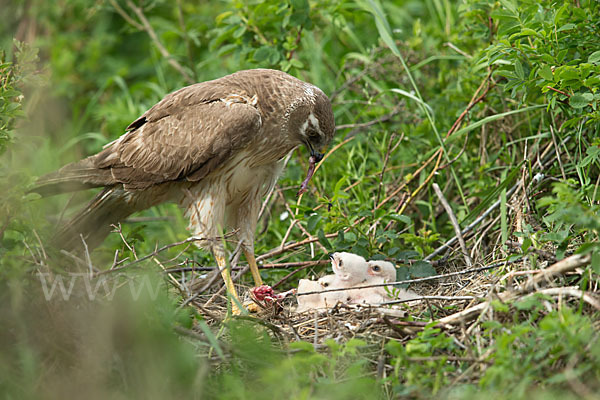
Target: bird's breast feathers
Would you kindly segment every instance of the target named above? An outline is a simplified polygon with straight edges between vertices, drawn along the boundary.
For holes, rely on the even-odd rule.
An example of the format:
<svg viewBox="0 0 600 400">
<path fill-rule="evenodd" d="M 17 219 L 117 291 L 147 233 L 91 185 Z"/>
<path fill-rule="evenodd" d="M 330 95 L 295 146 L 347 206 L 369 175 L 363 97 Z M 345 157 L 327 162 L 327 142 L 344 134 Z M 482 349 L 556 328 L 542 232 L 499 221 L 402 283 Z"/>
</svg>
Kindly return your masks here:
<svg viewBox="0 0 600 400">
<path fill-rule="evenodd" d="M 256 162 L 256 157 L 250 149 L 244 149 L 234 156 L 226 163 L 202 180 L 191 184 L 190 191 L 195 202 L 201 202 L 205 199 L 210 199 L 211 203 L 227 206 L 245 203 L 249 201 L 259 201 L 276 182 L 283 169 L 283 162 L 279 161 L 262 164 Z M 183 203 L 187 203 L 190 197 L 188 193 L 184 198 Z"/>
</svg>

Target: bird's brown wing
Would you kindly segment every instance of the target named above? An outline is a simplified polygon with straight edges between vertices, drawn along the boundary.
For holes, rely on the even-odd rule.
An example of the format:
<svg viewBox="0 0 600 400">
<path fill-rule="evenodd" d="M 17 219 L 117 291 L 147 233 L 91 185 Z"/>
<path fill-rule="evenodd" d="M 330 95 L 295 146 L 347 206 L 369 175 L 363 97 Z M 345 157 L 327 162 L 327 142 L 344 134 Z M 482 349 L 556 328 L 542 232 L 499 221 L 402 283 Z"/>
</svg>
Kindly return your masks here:
<svg viewBox="0 0 600 400">
<path fill-rule="evenodd" d="M 261 131 L 261 116 L 254 104 L 255 102 L 244 93 L 226 93 L 227 87 L 212 87 L 200 84 L 182 89 L 169 95 L 130 125 L 128 132 L 111 144 L 94 158 L 96 166 L 101 169 L 110 169 L 113 178 L 117 182 L 123 183 L 126 189 L 143 189 L 158 183 L 183 179 L 194 181 L 199 180 L 220 166 L 238 150 L 247 145 Z"/>
</svg>

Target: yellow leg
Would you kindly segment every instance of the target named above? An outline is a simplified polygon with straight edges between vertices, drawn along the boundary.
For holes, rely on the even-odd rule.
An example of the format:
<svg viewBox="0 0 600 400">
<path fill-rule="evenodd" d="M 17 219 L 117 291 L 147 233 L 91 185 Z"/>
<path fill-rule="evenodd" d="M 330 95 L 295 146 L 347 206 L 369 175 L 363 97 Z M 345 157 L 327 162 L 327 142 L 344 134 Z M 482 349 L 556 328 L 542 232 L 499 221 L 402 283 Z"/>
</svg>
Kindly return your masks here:
<svg viewBox="0 0 600 400">
<path fill-rule="evenodd" d="M 232 313 L 235 315 L 239 315 L 241 312 L 237 304 L 238 303 L 241 304 L 231 277 L 230 270 L 227 266 L 227 263 L 225 257 L 215 252 L 214 256 L 218 265 L 228 293 L 229 293 L 232 298 Z M 237 299 L 237 303 L 234 299 Z"/>
<path fill-rule="evenodd" d="M 258 268 L 256 260 L 254 254 L 254 252 L 245 248 L 243 250 L 246 259 L 249 265 L 255 284 L 257 287 L 262 285 L 263 284 Z"/>
</svg>

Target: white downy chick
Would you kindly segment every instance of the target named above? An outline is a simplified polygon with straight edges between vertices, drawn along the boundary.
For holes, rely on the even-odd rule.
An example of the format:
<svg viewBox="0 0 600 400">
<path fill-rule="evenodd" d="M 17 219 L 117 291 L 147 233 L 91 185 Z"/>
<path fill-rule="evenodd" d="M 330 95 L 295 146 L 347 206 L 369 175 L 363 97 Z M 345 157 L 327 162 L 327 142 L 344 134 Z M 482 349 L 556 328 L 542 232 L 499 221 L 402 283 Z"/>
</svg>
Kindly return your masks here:
<svg viewBox="0 0 600 400">
<path fill-rule="evenodd" d="M 324 288 L 318 281 L 314 281 L 307 279 L 301 279 L 298 284 L 297 295 L 298 306 L 295 311 L 298 312 L 302 312 L 310 310 L 326 308 L 327 306 L 324 300 L 324 296 L 320 294 L 300 295 L 304 293 L 315 292 L 321 292 Z"/>
<path fill-rule="evenodd" d="M 334 274 L 330 274 L 332 275 L 327 275 L 322 277 L 318 279 L 318 281 L 321 286 L 326 289 L 330 287 L 335 281 L 336 283 L 336 275 Z"/>
<path fill-rule="evenodd" d="M 333 270 L 335 274 L 322 277 L 319 281 L 325 289 L 348 289 L 359 286 L 362 286 L 374 283 L 382 283 L 385 281 L 380 276 L 393 280 L 395 277 L 395 269 L 390 262 L 386 269 L 378 265 L 373 267 L 362 257 L 353 253 L 341 252 L 337 252 L 330 256 Z M 366 289 L 348 290 L 323 293 L 323 301 L 330 307 L 339 302 L 350 304 L 367 302 L 379 300 L 381 297 L 378 293 L 378 288 L 364 288 Z"/>
<path fill-rule="evenodd" d="M 357 284 L 360 284 L 367 279 L 365 272 L 366 265 L 366 260 L 362 257 L 355 254 L 343 252 L 338 252 L 330 255 L 332 268 L 335 274 L 325 276 L 316 281 L 301 279 L 298 285 L 298 306 L 295 312 L 301 312 L 313 309 L 319 309 L 330 308 L 334 306 L 339 302 L 348 303 L 352 300 L 347 291 L 326 292 L 321 294 L 302 295 L 302 293 L 317 292 L 328 289 L 349 288 Z"/>
<path fill-rule="evenodd" d="M 336 289 L 349 288 L 363 284 L 367 279 L 366 271 L 367 261 L 362 257 L 353 253 L 343 252 L 337 252 L 330 255 L 331 263 L 334 274 L 325 276 L 319 279 L 319 283 L 326 289 Z M 326 292 L 322 294 L 322 299 L 327 307 L 332 307 L 339 302 L 348 303 L 352 303 L 352 296 L 349 290 L 342 291 Z"/>
<path fill-rule="evenodd" d="M 395 289 L 392 297 L 392 287 L 386 286 L 381 286 L 370 292 L 366 293 L 366 296 L 362 297 L 359 302 L 374 304 L 394 300 L 407 300 L 419 297 L 415 292 L 405 289 Z M 367 261 L 369 265 L 368 274 L 370 277 L 367 284 L 377 284 L 396 281 L 396 267 L 390 262 L 378 260 Z"/>
<path fill-rule="evenodd" d="M 391 262 L 375 260 L 377 261 L 368 261 L 365 271 L 366 280 L 361 286 L 380 284 L 387 282 L 391 282 L 395 281 L 396 275 L 396 268 Z M 382 286 L 353 291 L 352 299 L 352 303 L 357 303 L 376 304 L 381 303 L 390 299 L 386 287 Z"/>
<path fill-rule="evenodd" d="M 334 279 L 328 288 L 340 287 L 339 288 L 345 287 L 349 288 L 381 284 L 396 281 L 396 268 L 393 263 L 381 260 L 361 261 L 362 257 L 349 253 L 340 253 L 340 263 L 347 266 L 345 271 L 352 275 L 344 280 Z M 403 300 L 407 300 L 418 297 L 416 293 L 403 289 L 395 289 L 392 297 L 392 287 L 380 286 L 376 287 L 328 293 L 322 295 L 331 295 L 338 293 L 334 300 L 352 304 L 377 304 L 396 299 Z M 324 283 L 333 278 L 323 277 Z"/>
<path fill-rule="evenodd" d="M 298 296 L 298 304 L 297 312 L 315 309 L 331 308 L 339 302 L 349 304 L 377 304 L 395 299 L 390 295 L 391 289 L 386 290 L 385 286 L 371 288 L 357 289 L 351 288 L 396 281 L 396 268 L 391 262 L 375 260 L 367 262 L 362 256 L 345 252 L 337 252 L 330 256 L 334 274 L 322 277 L 317 282 L 304 279 L 300 280 L 298 288 L 298 294 L 310 292 L 318 292 L 330 289 L 350 289 L 341 291 L 327 292 L 302 296 Z M 395 289 L 394 293 L 400 299 L 410 299 L 419 296 L 412 291 Z"/>
<path fill-rule="evenodd" d="M 335 280 L 330 284 L 339 287 L 351 287 L 361 283 L 367 279 L 366 273 L 367 263 L 363 257 L 352 253 L 342 252 L 337 252 L 330 255 L 332 268 L 335 274 Z"/>
<path fill-rule="evenodd" d="M 305 279 L 300 279 L 297 290 L 297 298 L 298 306 L 295 311 L 300 312 L 311 310 L 325 309 L 334 307 L 338 302 L 347 303 L 349 302 L 348 291 L 342 291 L 308 294 L 304 295 L 304 293 L 318 292 L 322 292 L 323 290 L 335 288 L 343 288 L 348 286 L 336 286 L 336 275 L 327 275 L 316 281 Z"/>
</svg>

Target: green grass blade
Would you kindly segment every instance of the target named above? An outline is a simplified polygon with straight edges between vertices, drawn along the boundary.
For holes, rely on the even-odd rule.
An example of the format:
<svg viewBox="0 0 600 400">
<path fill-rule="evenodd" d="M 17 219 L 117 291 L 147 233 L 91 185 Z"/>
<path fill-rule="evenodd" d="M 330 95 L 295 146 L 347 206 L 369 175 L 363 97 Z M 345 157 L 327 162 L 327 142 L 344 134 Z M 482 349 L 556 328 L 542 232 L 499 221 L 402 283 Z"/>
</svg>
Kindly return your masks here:
<svg viewBox="0 0 600 400">
<path fill-rule="evenodd" d="M 198 321 L 198 325 L 202 331 L 205 335 L 210 344 L 215 350 L 217 354 L 221 359 L 221 360 L 225 361 L 225 355 L 215 335 L 203 320 Z"/>
<path fill-rule="evenodd" d="M 425 107 L 429 110 L 432 115 L 433 113 L 433 109 L 425 102 L 423 100 L 408 92 L 398 88 L 394 88 L 390 91 L 397 93 L 410 99 L 418 103 L 421 107 Z"/>
<path fill-rule="evenodd" d="M 501 224 L 501 236 L 503 244 L 507 242 L 508 238 L 508 228 L 507 205 L 507 188 L 505 187 L 501 192 L 500 214 L 501 218 L 500 220 Z"/>
<path fill-rule="evenodd" d="M 466 133 L 471 131 L 481 126 L 505 117 L 507 116 L 521 113 L 536 109 L 547 107 L 547 104 L 543 104 L 541 105 L 536 105 L 523 108 L 493 115 L 486 117 L 467 126 L 459 130 L 450 137 L 446 142 L 447 144 L 451 143 L 459 138 Z"/>
</svg>

